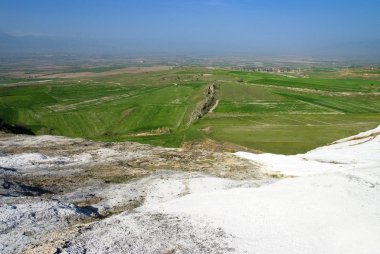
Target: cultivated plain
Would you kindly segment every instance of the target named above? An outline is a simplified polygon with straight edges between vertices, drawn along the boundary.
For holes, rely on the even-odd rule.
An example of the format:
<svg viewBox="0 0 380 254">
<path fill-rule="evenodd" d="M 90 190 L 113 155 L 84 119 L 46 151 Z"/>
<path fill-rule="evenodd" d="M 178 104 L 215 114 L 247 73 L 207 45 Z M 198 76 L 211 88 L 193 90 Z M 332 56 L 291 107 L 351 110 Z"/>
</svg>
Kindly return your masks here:
<svg viewBox="0 0 380 254">
<path fill-rule="evenodd" d="M 134 141 L 169 147 L 176 147 L 216 143 L 226 147 L 236 146 L 256 151 L 289 154 L 301 153 L 350 135 L 376 127 L 380 121 L 380 78 L 376 71 L 361 67 L 349 68 L 308 68 L 265 72 L 221 67 L 176 67 L 160 66 L 144 68 L 123 68 L 114 70 L 109 68 L 90 68 L 40 76 L 35 79 L 3 77 L 0 81 L 0 117 L 7 123 L 25 126 L 37 134 L 51 134 L 105 141 Z M 209 106 L 201 116 L 194 114 L 207 103 L 207 94 L 211 85 L 215 85 L 215 92 Z"/>
</svg>

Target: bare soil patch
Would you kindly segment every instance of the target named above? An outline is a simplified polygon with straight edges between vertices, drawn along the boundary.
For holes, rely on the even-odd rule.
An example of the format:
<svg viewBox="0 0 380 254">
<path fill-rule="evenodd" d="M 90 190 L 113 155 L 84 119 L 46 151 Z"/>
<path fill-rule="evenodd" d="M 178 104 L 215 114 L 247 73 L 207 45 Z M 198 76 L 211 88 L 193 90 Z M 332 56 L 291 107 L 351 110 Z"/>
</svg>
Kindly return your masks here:
<svg viewBox="0 0 380 254">
<path fill-rule="evenodd" d="M 97 77 L 102 77 L 106 76 L 123 74 L 128 73 L 132 74 L 150 72 L 165 71 L 170 70 L 174 67 L 168 66 L 154 66 L 150 67 L 129 67 L 110 71 L 100 72 L 101 73 L 88 72 L 66 73 L 50 74 L 42 76 L 44 78 L 78 78 Z"/>
</svg>

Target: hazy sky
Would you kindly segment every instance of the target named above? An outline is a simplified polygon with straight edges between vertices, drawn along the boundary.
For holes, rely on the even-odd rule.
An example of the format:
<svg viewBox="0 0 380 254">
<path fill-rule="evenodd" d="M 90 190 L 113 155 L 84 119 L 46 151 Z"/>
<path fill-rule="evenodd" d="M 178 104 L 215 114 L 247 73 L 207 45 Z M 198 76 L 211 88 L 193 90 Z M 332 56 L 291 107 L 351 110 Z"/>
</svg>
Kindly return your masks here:
<svg viewBox="0 0 380 254">
<path fill-rule="evenodd" d="M 149 48 L 182 49 L 213 49 L 230 50 L 234 49 L 247 50 L 259 49 L 264 51 L 276 48 L 292 51 L 309 49 L 342 43 L 380 39 L 380 0 L 374 0 L 256 0 L 0 0 L 0 31 L 20 35 L 41 35 L 88 38 L 101 41 Z"/>
</svg>

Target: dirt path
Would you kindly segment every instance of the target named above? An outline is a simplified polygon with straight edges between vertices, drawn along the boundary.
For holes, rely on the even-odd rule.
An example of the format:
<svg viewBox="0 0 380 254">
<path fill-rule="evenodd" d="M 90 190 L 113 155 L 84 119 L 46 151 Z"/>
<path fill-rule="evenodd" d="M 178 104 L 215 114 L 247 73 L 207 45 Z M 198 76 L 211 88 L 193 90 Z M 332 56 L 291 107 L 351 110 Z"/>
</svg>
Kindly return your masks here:
<svg viewBox="0 0 380 254">
<path fill-rule="evenodd" d="M 219 99 L 217 99 L 214 105 L 210 110 L 209 113 L 212 113 L 217 107 L 219 103 Z"/>
<path fill-rule="evenodd" d="M 336 92 L 320 90 L 314 89 L 293 87 L 281 86 L 266 84 L 246 83 L 245 84 L 249 85 L 253 85 L 257 86 L 274 88 L 288 90 L 313 94 L 317 94 L 329 96 L 343 96 L 347 97 L 354 96 L 369 96 L 367 95 L 376 96 L 380 96 L 380 92 L 370 92 L 366 93 L 360 92 Z"/>
</svg>

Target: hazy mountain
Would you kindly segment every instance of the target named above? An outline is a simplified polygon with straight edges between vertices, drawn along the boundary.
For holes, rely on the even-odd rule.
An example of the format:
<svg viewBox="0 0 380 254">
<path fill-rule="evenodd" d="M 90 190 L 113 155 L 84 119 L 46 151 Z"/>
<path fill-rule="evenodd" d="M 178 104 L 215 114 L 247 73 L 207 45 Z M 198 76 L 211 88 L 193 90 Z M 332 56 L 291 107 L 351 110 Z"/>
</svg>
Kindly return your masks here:
<svg viewBox="0 0 380 254">
<path fill-rule="evenodd" d="M 380 39 L 377 40 L 362 41 L 342 43 L 326 47 L 318 51 L 317 50 L 317 54 L 324 56 L 332 55 L 333 56 L 354 57 L 361 58 L 369 58 L 371 59 L 380 57 Z"/>
<path fill-rule="evenodd" d="M 280 55 L 291 55 L 321 57 L 344 57 L 368 59 L 376 59 L 380 57 L 380 40 L 350 42 L 337 44 L 328 45 L 323 47 L 314 47 L 310 46 L 309 50 L 304 50 L 310 45 L 305 45 L 305 48 L 291 49 L 286 47 L 282 48 L 274 45 L 265 47 L 259 45 L 255 46 L 237 45 L 234 47 L 230 45 L 226 46 L 220 41 L 221 45 L 213 45 L 209 43 L 189 43 L 177 41 L 169 43 L 153 43 L 148 40 L 135 40 L 131 39 L 127 40 L 96 39 L 50 36 L 16 36 L 0 32 L 0 54 L 27 53 L 58 53 L 91 54 L 122 54 L 153 55 L 157 54 L 166 55 L 197 55 L 219 55 L 224 56 L 234 54 L 249 54 L 253 56 L 265 55 L 269 56 Z"/>
<path fill-rule="evenodd" d="M 0 32 L 0 53 L 19 53 L 58 52 L 87 53 L 90 52 L 95 52 L 103 47 L 101 43 L 83 39 L 53 36 L 15 36 Z"/>
</svg>

